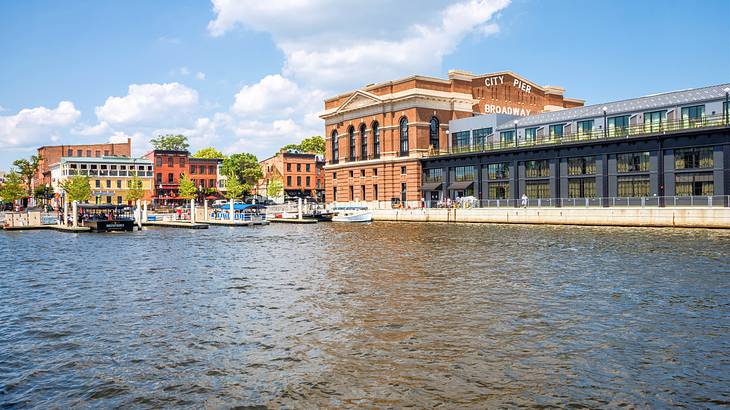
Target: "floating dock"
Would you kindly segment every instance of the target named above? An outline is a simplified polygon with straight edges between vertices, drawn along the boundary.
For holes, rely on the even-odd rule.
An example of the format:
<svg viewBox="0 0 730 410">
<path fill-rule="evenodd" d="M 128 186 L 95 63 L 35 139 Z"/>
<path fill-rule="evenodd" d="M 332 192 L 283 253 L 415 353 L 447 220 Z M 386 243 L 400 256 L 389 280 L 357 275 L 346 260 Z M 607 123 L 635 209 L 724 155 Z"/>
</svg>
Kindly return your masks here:
<svg viewBox="0 0 730 410">
<path fill-rule="evenodd" d="M 4 226 L 3 229 L 9 231 L 37 230 L 49 230 L 57 230 L 57 231 L 74 233 L 81 232 L 89 232 L 91 231 L 90 227 L 84 226 L 72 227 L 74 226 L 54 225 L 24 225 L 22 226 Z"/>
<path fill-rule="evenodd" d="M 175 221 L 148 221 L 143 223 L 143 226 L 166 227 L 171 228 L 194 229 L 208 229 L 209 225 L 202 223 L 180 222 Z"/>
<path fill-rule="evenodd" d="M 271 218 L 273 219 L 268 219 L 269 222 L 276 223 L 281 223 L 304 224 L 313 224 L 318 222 L 318 220 L 317 219 L 305 218 L 301 219 L 295 218 Z"/>
<path fill-rule="evenodd" d="M 210 220 L 206 221 L 199 222 L 207 225 L 226 226 L 250 226 L 269 225 L 269 220 L 253 221 L 241 221 L 219 220 Z"/>
</svg>

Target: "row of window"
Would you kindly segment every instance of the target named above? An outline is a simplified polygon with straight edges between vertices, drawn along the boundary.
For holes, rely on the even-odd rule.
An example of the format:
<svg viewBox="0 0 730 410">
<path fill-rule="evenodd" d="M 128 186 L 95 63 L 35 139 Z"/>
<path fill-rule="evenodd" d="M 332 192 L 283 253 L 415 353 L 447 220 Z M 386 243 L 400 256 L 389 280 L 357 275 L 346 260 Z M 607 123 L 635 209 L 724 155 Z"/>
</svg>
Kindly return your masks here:
<svg viewBox="0 0 730 410">
<path fill-rule="evenodd" d="M 92 155 L 92 150 L 88 149 L 87 150 L 77 149 L 76 152 L 76 157 L 84 157 L 84 152 L 86 153 L 85 157 L 92 157 Z M 74 150 L 69 148 L 68 150 L 67 148 L 67 156 L 69 157 L 73 157 L 74 155 Z M 95 150 L 93 153 L 94 153 L 93 157 L 101 157 L 102 151 L 100 150 Z M 108 150 L 103 150 L 103 154 L 104 156 L 108 156 L 110 155 L 110 151 Z"/>
<path fill-rule="evenodd" d="M 72 163 L 68 165 L 70 169 L 80 169 L 84 170 L 86 169 L 97 170 L 95 169 L 104 170 L 127 170 L 127 165 L 111 165 L 108 166 L 104 164 L 99 165 L 95 164 L 88 165 L 86 164 L 78 164 Z M 136 167 L 136 169 L 140 171 L 144 171 L 146 169 L 152 172 L 152 166 L 145 166 L 141 165 Z M 135 166 L 133 165 L 129 165 L 129 170 L 135 170 Z"/>
<path fill-rule="evenodd" d="M 124 185 L 122 180 L 115 180 L 115 185 L 117 189 L 122 189 L 123 185 Z M 106 180 L 105 185 L 106 188 L 112 188 L 112 180 Z M 95 188 L 101 188 L 101 180 L 95 180 Z M 131 188 L 132 184 L 132 180 L 125 180 L 127 181 L 126 186 L 127 189 Z"/>
<path fill-rule="evenodd" d="M 205 165 L 195 166 L 197 165 L 191 165 L 190 168 L 190 173 L 192 174 L 196 174 L 196 171 L 199 170 L 197 173 L 202 174 L 206 174 L 206 169 L 208 174 L 215 175 L 217 167 L 212 165 L 206 167 Z"/>
<path fill-rule="evenodd" d="M 311 164 L 307 163 L 306 165 L 305 163 L 305 172 L 311 172 Z M 301 167 L 302 164 L 301 163 L 297 163 L 296 166 L 296 172 L 301 172 L 302 168 Z M 288 172 L 291 172 L 292 170 L 292 163 L 287 163 L 286 166 Z"/>
<path fill-rule="evenodd" d="M 340 198 L 340 200 L 351 201 L 359 200 L 364 201 L 368 201 L 372 200 L 374 201 L 384 199 L 379 197 L 379 186 L 375 183 L 372 187 L 372 197 L 368 198 L 366 195 L 366 185 L 360 185 L 358 189 L 359 191 L 359 197 L 356 198 L 356 190 L 355 186 L 349 185 L 349 196 L 346 198 Z M 404 203 L 407 199 L 407 188 L 406 183 L 401 183 L 400 199 Z M 333 201 L 338 201 L 338 192 L 337 187 L 333 187 Z"/>
<path fill-rule="evenodd" d="M 287 176 L 287 186 L 293 186 L 302 187 L 302 177 L 297 175 L 296 180 L 296 185 L 292 185 L 292 176 Z M 311 181 L 310 176 L 306 176 L 305 179 L 305 183 L 304 187 L 309 188 L 310 188 L 311 184 Z M 317 180 L 316 183 L 316 188 L 319 189 L 321 188 L 320 183 L 321 185 L 321 180 Z"/>
<path fill-rule="evenodd" d="M 379 125 L 377 122 L 373 122 L 371 129 L 373 140 L 373 157 L 377 159 L 380 155 L 380 134 Z M 360 126 L 361 146 L 360 159 L 368 159 L 368 143 L 365 123 Z M 349 160 L 355 160 L 356 156 L 356 150 L 355 129 L 352 125 L 348 130 L 349 142 Z M 331 135 L 332 145 L 332 161 L 336 163 L 339 158 L 339 140 L 337 131 L 334 129 Z"/>
<path fill-rule="evenodd" d="M 173 167 L 175 163 L 175 157 L 171 156 L 167 156 L 167 166 L 169 167 Z M 186 157 L 182 156 L 178 157 L 178 162 L 180 167 L 185 167 L 186 163 Z M 156 166 L 161 167 L 163 164 L 163 157 L 161 156 L 157 156 L 156 159 Z"/>
</svg>

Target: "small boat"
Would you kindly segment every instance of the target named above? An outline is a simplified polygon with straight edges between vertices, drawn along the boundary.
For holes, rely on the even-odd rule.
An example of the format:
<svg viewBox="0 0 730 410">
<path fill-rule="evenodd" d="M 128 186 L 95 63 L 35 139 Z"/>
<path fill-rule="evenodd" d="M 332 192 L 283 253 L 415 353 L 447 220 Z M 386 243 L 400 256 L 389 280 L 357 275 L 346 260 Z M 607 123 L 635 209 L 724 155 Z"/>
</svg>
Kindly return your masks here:
<svg viewBox="0 0 730 410">
<path fill-rule="evenodd" d="M 372 212 L 365 206 L 339 206 L 333 208 L 334 215 L 332 218 L 332 222 L 371 222 L 373 218 Z"/>
<path fill-rule="evenodd" d="M 319 222 L 331 222 L 333 219 L 334 213 L 330 211 L 318 209 L 304 215 L 305 218 L 315 219 Z"/>
<path fill-rule="evenodd" d="M 83 225 L 89 227 L 92 232 L 130 231 L 133 231 L 135 222 L 132 207 L 125 205 L 119 205 L 103 204 L 99 205 L 91 204 L 79 204 L 78 207 Z"/>
</svg>

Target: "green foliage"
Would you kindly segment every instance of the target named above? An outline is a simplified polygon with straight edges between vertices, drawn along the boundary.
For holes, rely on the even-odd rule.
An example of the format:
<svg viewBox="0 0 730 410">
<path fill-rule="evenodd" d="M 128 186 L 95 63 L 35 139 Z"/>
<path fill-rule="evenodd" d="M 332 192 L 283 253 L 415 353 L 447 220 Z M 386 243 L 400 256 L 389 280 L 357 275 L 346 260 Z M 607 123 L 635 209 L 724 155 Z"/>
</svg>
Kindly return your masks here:
<svg viewBox="0 0 730 410">
<path fill-rule="evenodd" d="M 267 196 L 269 197 L 276 198 L 281 196 L 283 192 L 283 181 L 279 178 L 274 178 L 269 181 L 267 188 Z"/>
<path fill-rule="evenodd" d="M 152 145 L 155 150 L 175 150 L 184 151 L 188 149 L 189 145 L 187 137 L 183 135 L 178 135 L 168 134 L 166 135 L 159 135 L 158 137 L 151 140 Z"/>
<path fill-rule="evenodd" d="M 88 176 L 76 175 L 67 179 L 59 184 L 65 193 L 66 201 L 69 202 L 77 201 L 81 202 L 88 201 L 91 197 L 92 190 L 91 192 L 90 180 Z"/>
<path fill-rule="evenodd" d="M 0 199 L 7 202 L 12 202 L 21 199 L 25 194 L 25 188 L 23 185 L 22 177 L 18 173 L 14 172 L 11 172 L 5 175 L 5 182 L 0 187 Z"/>
<path fill-rule="evenodd" d="M 300 144 L 287 144 L 281 149 L 286 150 L 295 150 L 308 153 L 314 153 L 320 155 L 324 155 L 325 149 L 325 140 L 320 136 L 313 136 L 302 140 Z"/>
<path fill-rule="evenodd" d="M 37 187 L 33 190 L 33 197 L 37 199 L 38 200 L 43 200 L 47 199 L 47 194 L 49 194 L 53 192 L 50 188 L 51 187 L 47 188 L 46 185 L 42 185 Z"/>
<path fill-rule="evenodd" d="M 145 194 L 145 190 L 143 188 L 143 183 L 141 179 L 137 177 L 136 172 L 130 181 L 129 179 L 128 183 L 127 200 L 134 202 L 143 198 Z"/>
<path fill-rule="evenodd" d="M 226 158 L 221 152 L 216 149 L 212 147 L 208 147 L 200 150 L 193 154 L 192 157 L 199 158 L 213 159 Z"/>
<path fill-rule="evenodd" d="M 192 180 L 189 179 L 186 175 L 182 175 L 180 179 L 178 196 L 185 199 L 190 199 L 194 198 L 197 194 L 197 189 Z"/>
<path fill-rule="evenodd" d="M 228 185 L 234 179 L 238 181 L 246 192 L 251 192 L 254 186 L 263 175 L 260 165 L 255 155 L 246 153 L 234 154 L 224 160 L 221 169 L 222 174 L 228 177 Z"/>
<path fill-rule="evenodd" d="M 18 173 L 22 178 L 25 184 L 27 190 L 28 196 L 32 196 L 33 192 L 31 187 L 33 178 L 38 170 L 40 165 L 41 157 L 36 155 L 30 156 L 30 160 L 24 159 L 19 159 L 14 161 L 13 164 L 18 170 Z"/>
<path fill-rule="evenodd" d="M 239 199 L 244 195 L 245 189 L 244 185 L 240 183 L 237 179 L 233 178 L 234 179 L 228 179 L 226 186 L 226 191 L 225 196 L 229 199 Z"/>
</svg>

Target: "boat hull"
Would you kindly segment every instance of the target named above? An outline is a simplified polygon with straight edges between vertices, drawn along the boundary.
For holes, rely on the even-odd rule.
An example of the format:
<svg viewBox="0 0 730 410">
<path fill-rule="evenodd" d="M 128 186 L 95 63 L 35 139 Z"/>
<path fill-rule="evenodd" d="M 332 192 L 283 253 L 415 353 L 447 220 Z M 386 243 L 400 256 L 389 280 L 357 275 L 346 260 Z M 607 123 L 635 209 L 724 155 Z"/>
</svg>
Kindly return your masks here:
<svg viewBox="0 0 730 410">
<path fill-rule="evenodd" d="M 373 218 L 372 212 L 361 212 L 363 213 L 349 214 L 343 214 L 335 215 L 332 219 L 333 222 L 347 222 L 351 223 L 364 222 L 371 222 Z"/>
</svg>

